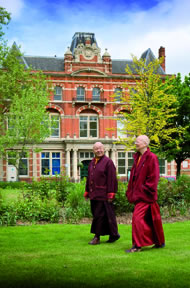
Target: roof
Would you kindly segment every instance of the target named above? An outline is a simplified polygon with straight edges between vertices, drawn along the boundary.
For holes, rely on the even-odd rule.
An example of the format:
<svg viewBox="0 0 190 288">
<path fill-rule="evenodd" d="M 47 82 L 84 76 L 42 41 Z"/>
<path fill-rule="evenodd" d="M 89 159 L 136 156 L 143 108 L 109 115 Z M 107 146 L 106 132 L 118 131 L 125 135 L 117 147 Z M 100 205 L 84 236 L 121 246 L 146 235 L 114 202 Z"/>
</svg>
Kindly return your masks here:
<svg viewBox="0 0 190 288">
<path fill-rule="evenodd" d="M 95 34 L 94 33 L 84 32 L 76 32 L 73 37 L 72 40 L 70 49 L 73 55 L 74 55 L 74 50 L 77 46 L 80 42 L 81 43 L 85 44 L 85 41 L 88 39 L 90 39 L 91 46 L 93 43 L 97 43 L 96 44 L 98 48 L 97 42 L 95 38 Z"/>
<path fill-rule="evenodd" d="M 155 57 L 151 49 L 149 48 L 144 52 L 143 53 L 141 56 L 141 59 L 145 60 L 145 64 L 147 65 L 154 60 L 155 60 Z M 165 74 L 165 72 L 161 66 L 158 68 L 158 69 L 157 73 L 160 74 Z"/>
<path fill-rule="evenodd" d="M 25 61 L 29 67 L 30 65 L 30 67 L 35 70 L 50 71 L 59 72 L 64 71 L 64 58 L 52 57 L 33 56 L 24 56 Z"/>
<path fill-rule="evenodd" d="M 21 59 L 26 67 L 31 67 L 31 69 L 36 70 L 55 72 L 64 72 L 64 57 L 59 57 L 53 56 L 55 57 L 35 56 L 22 56 Z M 132 66 L 132 60 L 122 59 L 112 59 L 112 73 L 115 74 L 126 74 L 126 70 L 125 72 L 126 65 L 128 65 L 132 72 L 136 73 L 135 72 L 134 68 Z M 78 32 L 74 34 L 71 45 L 71 51 L 75 49 L 75 48 L 79 42 L 84 42 L 87 38 L 91 40 L 91 43 L 97 43 L 95 38 L 94 33 L 88 33 Z M 141 56 L 141 59 L 144 59 L 146 64 L 150 63 L 151 62 L 155 59 L 155 57 L 153 53 L 149 47 Z M 165 74 L 165 72 L 161 66 L 158 69 L 157 73 L 160 74 Z M 17 49 L 19 49 L 15 41 L 13 45 Z"/>
<path fill-rule="evenodd" d="M 112 73 L 115 74 L 126 74 L 125 67 L 126 69 L 126 65 L 128 65 L 134 73 L 134 71 L 132 67 L 132 60 L 116 60 L 116 59 L 114 60 L 113 58 L 112 63 Z"/>
</svg>

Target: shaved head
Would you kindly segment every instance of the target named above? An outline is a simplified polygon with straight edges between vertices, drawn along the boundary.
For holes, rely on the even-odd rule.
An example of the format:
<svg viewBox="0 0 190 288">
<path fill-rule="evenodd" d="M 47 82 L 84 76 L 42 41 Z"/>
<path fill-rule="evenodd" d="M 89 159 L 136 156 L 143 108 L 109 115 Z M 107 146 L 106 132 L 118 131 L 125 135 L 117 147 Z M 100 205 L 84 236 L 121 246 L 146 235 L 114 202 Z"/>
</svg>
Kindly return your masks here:
<svg viewBox="0 0 190 288">
<path fill-rule="evenodd" d="M 145 135 L 141 135 L 137 137 L 136 140 L 137 142 L 138 140 L 143 142 L 146 144 L 147 148 L 150 142 L 149 138 L 147 138 L 149 137 Z"/>
<path fill-rule="evenodd" d="M 145 135 L 141 135 L 137 137 L 135 142 L 136 146 L 136 150 L 142 154 L 148 149 L 149 148 L 147 148 L 150 142 L 149 138 Z"/>
<path fill-rule="evenodd" d="M 93 151 L 95 155 L 96 158 L 101 158 L 104 154 L 104 145 L 100 142 L 96 142 L 93 146 Z"/>
</svg>

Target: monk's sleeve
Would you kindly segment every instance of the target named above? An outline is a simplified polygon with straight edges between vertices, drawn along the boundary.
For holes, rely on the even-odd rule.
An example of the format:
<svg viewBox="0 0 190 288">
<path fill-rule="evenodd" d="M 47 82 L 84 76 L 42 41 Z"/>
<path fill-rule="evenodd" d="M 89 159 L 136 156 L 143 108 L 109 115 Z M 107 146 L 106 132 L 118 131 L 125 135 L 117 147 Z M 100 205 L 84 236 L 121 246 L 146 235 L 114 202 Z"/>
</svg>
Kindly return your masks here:
<svg viewBox="0 0 190 288">
<path fill-rule="evenodd" d="M 112 160 L 110 160 L 107 166 L 107 191 L 108 199 L 113 199 L 115 198 L 115 194 L 117 191 L 118 187 L 118 183 L 116 175 L 116 169 L 114 164 Z"/>
<path fill-rule="evenodd" d="M 147 171 L 147 176 L 145 181 L 143 185 L 142 184 L 144 191 L 148 194 L 153 194 L 157 193 L 157 187 L 159 179 L 159 164 L 157 156 L 153 154 L 153 155 L 149 161 Z"/>
</svg>

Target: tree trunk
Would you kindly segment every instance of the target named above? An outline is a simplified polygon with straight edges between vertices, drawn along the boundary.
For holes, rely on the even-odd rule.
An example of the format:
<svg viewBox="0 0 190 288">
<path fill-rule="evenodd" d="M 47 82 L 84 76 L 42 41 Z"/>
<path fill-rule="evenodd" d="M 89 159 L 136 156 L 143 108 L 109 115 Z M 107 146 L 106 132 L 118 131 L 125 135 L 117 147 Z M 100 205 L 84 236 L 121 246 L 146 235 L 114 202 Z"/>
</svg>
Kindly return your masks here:
<svg viewBox="0 0 190 288">
<path fill-rule="evenodd" d="M 177 166 L 176 178 L 178 178 L 180 176 L 181 170 L 181 164 L 183 160 L 181 159 L 175 159 Z"/>
</svg>

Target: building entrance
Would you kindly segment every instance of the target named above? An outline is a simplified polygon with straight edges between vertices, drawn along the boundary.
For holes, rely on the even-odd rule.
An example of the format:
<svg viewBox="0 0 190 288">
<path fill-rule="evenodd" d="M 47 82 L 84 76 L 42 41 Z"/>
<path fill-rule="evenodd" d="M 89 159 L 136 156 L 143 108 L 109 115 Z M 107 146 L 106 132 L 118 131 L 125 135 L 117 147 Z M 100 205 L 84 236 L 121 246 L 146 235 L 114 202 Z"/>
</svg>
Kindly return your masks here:
<svg viewBox="0 0 190 288">
<path fill-rule="evenodd" d="M 81 168 L 80 166 L 80 176 L 82 180 L 83 178 L 88 176 L 88 166 L 91 161 L 92 160 L 84 160 L 80 162 L 83 164 Z"/>
</svg>

